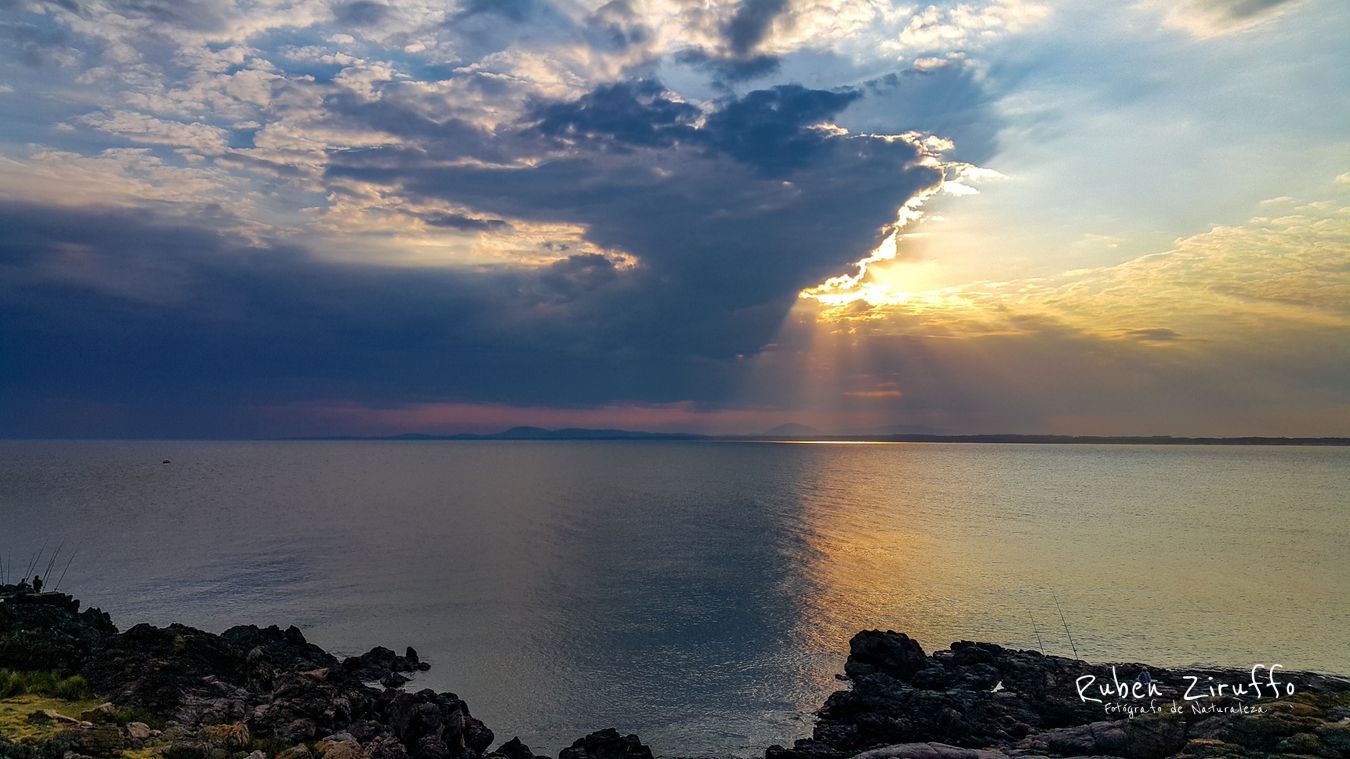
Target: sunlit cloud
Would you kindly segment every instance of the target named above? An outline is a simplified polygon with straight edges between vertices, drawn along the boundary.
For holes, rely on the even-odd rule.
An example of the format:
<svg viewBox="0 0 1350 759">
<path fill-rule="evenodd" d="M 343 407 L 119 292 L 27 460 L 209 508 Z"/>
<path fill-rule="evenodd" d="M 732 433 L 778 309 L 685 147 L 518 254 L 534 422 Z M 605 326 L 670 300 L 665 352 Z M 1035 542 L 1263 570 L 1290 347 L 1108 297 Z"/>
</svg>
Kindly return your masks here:
<svg viewBox="0 0 1350 759">
<path fill-rule="evenodd" d="M 896 220 L 880 245 L 867 256 L 854 264 L 856 270 L 852 273 L 834 276 L 813 287 L 802 290 L 799 297 L 837 308 L 861 301 L 873 305 L 906 303 L 916 296 L 908 292 L 895 289 L 894 282 L 878 274 L 886 263 L 896 261 L 905 238 L 905 231 L 925 219 L 924 205 L 939 193 L 957 197 L 978 194 L 975 184 L 987 180 L 1005 178 L 999 172 L 962 162 L 944 160 L 943 156 L 955 147 L 951 141 L 937 136 L 912 133 L 895 137 L 915 145 L 921 152 L 921 162 L 941 171 L 941 180 L 910 198 L 899 210 Z"/>
<path fill-rule="evenodd" d="M 899 4 L 886 0 L 582 0 L 563 2 L 248 0 L 16 2 L 0 3 L 0 220 L 0 337 L 25 373 L 0 377 L 0 410 L 40 435 L 44 414 L 173 431 L 197 421 L 213 429 L 266 431 L 270 414 L 295 425 L 395 432 L 511 423 L 754 431 L 792 420 L 834 429 L 1125 431 L 1170 419 L 1196 430 L 1251 424 L 1266 430 L 1328 429 L 1344 417 L 1335 346 L 1346 333 L 1345 199 L 1325 186 L 1346 164 L 1345 7 L 1316 0 L 1207 0 L 1124 4 L 998 0 Z M 167 394 L 162 413 L 144 403 L 149 379 Z"/>
<path fill-rule="evenodd" d="M 1182 0 L 1178 2 L 1155 2 L 1151 1 L 1140 4 L 1141 9 L 1161 14 L 1164 27 L 1184 30 L 1197 37 L 1205 38 L 1245 31 L 1267 22 L 1297 5 L 1298 0 Z"/>
</svg>

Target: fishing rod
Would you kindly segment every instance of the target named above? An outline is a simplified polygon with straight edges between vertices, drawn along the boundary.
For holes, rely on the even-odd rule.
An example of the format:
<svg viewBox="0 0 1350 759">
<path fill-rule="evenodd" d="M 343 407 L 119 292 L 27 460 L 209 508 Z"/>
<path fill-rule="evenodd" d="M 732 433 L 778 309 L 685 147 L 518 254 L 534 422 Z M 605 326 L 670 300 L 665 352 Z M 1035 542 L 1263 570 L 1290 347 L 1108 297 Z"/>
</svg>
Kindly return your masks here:
<svg viewBox="0 0 1350 759">
<path fill-rule="evenodd" d="M 24 575 L 23 580 L 27 580 L 32 575 L 32 571 L 43 554 L 49 541 L 44 539 L 44 542 L 39 550 L 30 560 L 29 564 L 26 569 Z"/>
<path fill-rule="evenodd" d="M 1037 625 L 1034 618 L 1029 609 L 1028 608 L 1027 613 L 1037 640 L 1039 650 L 1043 655 L 1045 652 L 1044 645 Z"/>
<path fill-rule="evenodd" d="M 1054 591 L 1052 589 L 1052 598 L 1060 617 L 1069 642 L 1075 658 L 1078 658 L 1078 656 L 1074 642 L 1068 625 Z"/>
<path fill-rule="evenodd" d="M 51 557 L 42 576 L 49 578 L 52 570 L 66 541 L 63 539 Z"/>
<path fill-rule="evenodd" d="M 78 548 L 77 550 L 73 551 L 54 588 L 54 590 L 60 591 L 59 590 L 68 570 L 76 555 L 78 555 Z"/>
</svg>

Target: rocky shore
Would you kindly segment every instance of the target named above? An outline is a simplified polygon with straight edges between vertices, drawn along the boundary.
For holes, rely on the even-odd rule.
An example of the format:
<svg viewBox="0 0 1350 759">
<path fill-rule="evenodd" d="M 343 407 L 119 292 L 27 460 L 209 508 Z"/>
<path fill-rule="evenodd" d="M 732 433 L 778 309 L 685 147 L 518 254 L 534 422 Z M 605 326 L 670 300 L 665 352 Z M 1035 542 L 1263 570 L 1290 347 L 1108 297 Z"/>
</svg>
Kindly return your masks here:
<svg viewBox="0 0 1350 759">
<path fill-rule="evenodd" d="M 429 666 L 409 647 L 402 655 L 384 647 L 341 660 L 307 641 L 298 628 L 238 626 L 217 635 L 177 624 L 162 628 L 141 624 L 119 632 L 107 614 L 61 594 L 9 597 L 0 602 L 0 672 L 37 673 L 86 686 L 93 700 L 54 701 L 16 695 L 0 699 L 0 757 L 226 759 L 535 759 L 518 738 L 501 742 L 457 694 L 407 688 L 410 675 Z M 960 642 L 931 655 L 900 632 L 865 631 L 853 637 L 844 676 L 851 686 L 832 695 L 820 710 L 812 737 L 766 750 L 766 759 L 989 759 L 1042 756 L 1184 757 L 1261 756 L 1350 757 L 1350 680 L 1307 673 L 1159 668 L 1136 664 L 1096 664 L 982 643 Z M 610 728 L 579 738 L 558 759 L 652 759 L 653 751 L 638 738 Z M 679 746 L 668 746 L 661 753 L 679 756 Z"/>
</svg>

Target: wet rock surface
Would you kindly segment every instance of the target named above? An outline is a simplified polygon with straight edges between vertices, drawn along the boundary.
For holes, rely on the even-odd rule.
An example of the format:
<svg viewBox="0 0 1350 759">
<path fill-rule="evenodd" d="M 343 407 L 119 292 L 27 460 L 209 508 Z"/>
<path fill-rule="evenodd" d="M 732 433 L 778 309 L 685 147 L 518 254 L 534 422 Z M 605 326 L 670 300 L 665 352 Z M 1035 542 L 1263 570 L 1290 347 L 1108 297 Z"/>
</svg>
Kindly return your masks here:
<svg viewBox="0 0 1350 759">
<path fill-rule="evenodd" d="M 537 759 L 517 737 L 493 747 L 497 737 L 455 693 L 401 687 L 428 666 L 411 647 L 401 655 L 383 646 L 343 661 L 307 641 L 299 628 L 237 626 L 217 635 L 182 625 L 137 625 L 120 633 L 106 614 L 64 597 L 41 602 L 0 603 L 0 667 L 82 675 L 107 702 L 74 718 L 38 711 L 29 717 L 56 732 L 43 742 L 0 735 L 0 757 L 160 756 L 178 759 Z M 1350 757 L 1350 681 L 1330 676 L 1280 672 L 1280 682 L 1292 684 L 1297 692 L 1278 691 L 1272 686 L 1236 697 L 1230 692 L 1186 701 L 1188 677 L 1201 684 L 1248 682 L 1251 673 L 1200 669 L 1171 670 L 1135 664 L 1103 665 L 966 641 L 930 655 L 903 633 L 866 630 L 853 638 L 845 671 L 851 687 L 832 694 L 819 712 L 813 735 L 788 747 L 770 746 L 765 759 L 992 759 L 1022 756 L 1206 757 L 1271 756 Z M 582 737 L 560 752 L 559 759 L 653 759 L 653 751 L 638 738 L 610 728 Z M 1140 710 L 1129 718 L 1108 703 L 1183 705 L 1181 709 Z M 1091 677 L 1085 700 L 1078 686 Z M 664 751 L 678 757 L 678 745 Z"/>
<path fill-rule="evenodd" d="M 797 741 L 792 748 L 770 747 L 767 759 L 910 759 L 988 759 L 995 756 L 1112 756 L 1140 759 L 1171 756 L 1246 756 L 1301 755 L 1348 758 L 1342 736 L 1350 732 L 1350 680 L 1324 675 L 1278 672 L 1279 689 L 1269 684 L 1265 670 L 1258 673 L 1254 689 L 1251 672 L 1216 669 L 1167 669 L 1137 664 L 1096 664 L 986 643 L 960 642 L 928 656 L 912 638 L 890 631 L 864 631 L 852 638 L 846 672 L 852 688 L 832 694 L 819 712 L 812 738 Z M 1217 682 L 1227 685 L 1225 693 L 1208 695 Z M 1233 686 L 1244 686 L 1248 692 L 1234 698 Z M 1128 717 L 1121 705 L 1137 710 Z"/>
</svg>

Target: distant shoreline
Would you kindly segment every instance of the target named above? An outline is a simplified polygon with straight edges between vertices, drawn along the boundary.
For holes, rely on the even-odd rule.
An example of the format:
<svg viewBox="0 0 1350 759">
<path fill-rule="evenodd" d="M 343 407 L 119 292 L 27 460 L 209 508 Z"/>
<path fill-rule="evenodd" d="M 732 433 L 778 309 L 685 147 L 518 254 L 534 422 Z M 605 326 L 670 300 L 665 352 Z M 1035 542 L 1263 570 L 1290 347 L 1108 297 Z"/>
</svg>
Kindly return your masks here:
<svg viewBox="0 0 1350 759">
<path fill-rule="evenodd" d="M 0 443 L 156 442 L 203 443 L 254 442 L 272 443 L 289 442 L 671 442 L 846 445 L 851 444 L 965 444 L 1171 446 L 1268 446 L 1291 447 L 1350 447 L 1350 437 L 1322 437 L 1308 438 L 1252 436 L 1235 437 L 1119 436 L 1076 436 L 1015 434 L 956 435 L 907 434 L 891 435 L 825 435 L 796 437 L 777 435 L 713 435 L 624 432 L 589 434 L 568 434 L 563 430 L 556 434 L 537 435 L 479 434 L 364 436 L 315 436 L 268 438 L 0 438 Z"/>
<path fill-rule="evenodd" d="M 607 430 L 572 429 L 548 430 L 530 428 L 487 434 L 464 433 L 447 435 L 409 434 L 386 436 L 320 436 L 285 438 L 280 440 L 291 441 L 623 441 L 690 441 L 800 444 L 889 443 L 1040 444 L 1119 445 L 1335 446 L 1350 446 L 1350 437 L 1284 437 L 1262 436 L 1217 437 L 1139 436 L 1088 436 L 1016 434 L 941 435 L 937 434 L 790 435 L 708 435 Z"/>
</svg>

